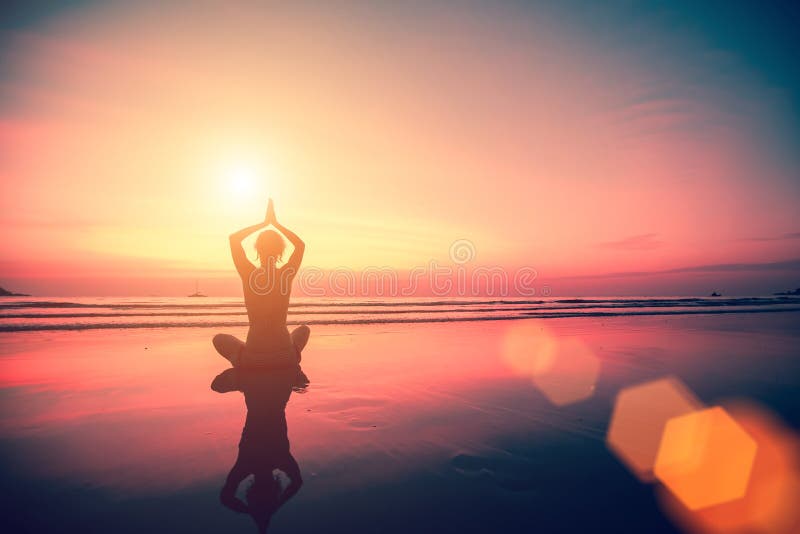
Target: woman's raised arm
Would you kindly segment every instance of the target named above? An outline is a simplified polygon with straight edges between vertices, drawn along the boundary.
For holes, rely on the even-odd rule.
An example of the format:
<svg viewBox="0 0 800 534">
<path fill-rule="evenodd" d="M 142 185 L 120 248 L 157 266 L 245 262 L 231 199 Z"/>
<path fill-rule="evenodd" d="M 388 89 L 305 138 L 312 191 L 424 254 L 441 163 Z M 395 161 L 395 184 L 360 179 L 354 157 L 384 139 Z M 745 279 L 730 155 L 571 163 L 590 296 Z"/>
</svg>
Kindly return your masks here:
<svg viewBox="0 0 800 534">
<path fill-rule="evenodd" d="M 229 236 L 230 247 L 233 261 L 238 273 L 243 277 L 247 276 L 255 267 L 249 260 L 246 255 L 242 246 L 242 241 L 248 236 L 255 232 L 268 226 L 269 222 L 271 207 L 271 201 L 264 221 L 260 223 L 246 227 L 234 233 Z"/>
</svg>

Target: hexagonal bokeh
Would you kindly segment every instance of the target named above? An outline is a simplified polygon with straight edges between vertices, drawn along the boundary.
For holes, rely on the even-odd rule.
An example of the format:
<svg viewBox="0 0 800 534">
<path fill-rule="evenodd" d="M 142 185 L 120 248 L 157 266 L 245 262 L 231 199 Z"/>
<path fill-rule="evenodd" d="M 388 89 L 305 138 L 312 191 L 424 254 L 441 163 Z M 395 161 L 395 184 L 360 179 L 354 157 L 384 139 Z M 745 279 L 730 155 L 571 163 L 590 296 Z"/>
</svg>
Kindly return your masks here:
<svg viewBox="0 0 800 534">
<path fill-rule="evenodd" d="M 690 510 L 699 510 L 742 498 L 746 493 L 757 450 L 757 443 L 728 413 L 724 408 L 718 406 L 672 418 L 666 424 L 657 455 L 654 470 L 655 477 L 682 503 Z"/>
<path fill-rule="evenodd" d="M 560 338 L 554 335 L 543 324 L 536 322 L 524 322 L 512 326 L 505 339 L 504 359 L 514 372 L 522 376 L 530 377 L 534 385 L 555 405 L 562 406 L 574 403 L 590 397 L 594 392 L 601 362 L 586 345 L 578 339 L 571 337 Z"/>
<path fill-rule="evenodd" d="M 756 442 L 757 450 L 747 490 L 743 498 L 695 511 L 688 510 L 668 491 L 661 489 L 658 494 L 660 502 L 666 513 L 686 532 L 702 532 L 710 534 L 747 533 L 776 534 L 797 534 L 800 530 L 800 472 L 800 436 L 767 409 L 749 402 L 740 400 L 724 404 L 726 410 Z"/>
<path fill-rule="evenodd" d="M 653 468 L 665 425 L 671 418 L 701 409 L 703 405 L 682 382 L 671 376 L 661 379 L 625 388 L 617 395 L 606 440 L 608 446 L 629 469 L 642 481 L 649 482 L 654 480 Z"/>
</svg>

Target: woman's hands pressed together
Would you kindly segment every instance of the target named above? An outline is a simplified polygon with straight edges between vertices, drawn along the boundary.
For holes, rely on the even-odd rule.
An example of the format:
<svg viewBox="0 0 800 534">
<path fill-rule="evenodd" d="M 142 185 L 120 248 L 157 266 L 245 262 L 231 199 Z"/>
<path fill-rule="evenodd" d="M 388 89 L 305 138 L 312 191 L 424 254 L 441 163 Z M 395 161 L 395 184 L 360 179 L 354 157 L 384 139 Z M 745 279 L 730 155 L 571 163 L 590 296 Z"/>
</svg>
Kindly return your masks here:
<svg viewBox="0 0 800 534">
<path fill-rule="evenodd" d="M 266 214 L 265 218 L 265 222 L 268 226 L 270 224 L 275 225 L 277 222 L 274 209 L 274 205 L 271 197 L 268 201 L 268 205 Z"/>
</svg>

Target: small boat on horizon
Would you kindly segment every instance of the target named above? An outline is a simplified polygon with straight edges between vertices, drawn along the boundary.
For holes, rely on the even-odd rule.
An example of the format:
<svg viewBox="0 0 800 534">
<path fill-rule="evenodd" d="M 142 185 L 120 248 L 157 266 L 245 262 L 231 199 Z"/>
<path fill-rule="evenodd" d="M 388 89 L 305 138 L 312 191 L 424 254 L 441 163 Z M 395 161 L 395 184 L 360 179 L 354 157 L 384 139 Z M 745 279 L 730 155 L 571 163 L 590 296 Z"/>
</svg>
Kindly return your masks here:
<svg viewBox="0 0 800 534">
<path fill-rule="evenodd" d="M 206 297 L 208 296 L 200 292 L 199 291 L 199 285 L 197 281 L 196 280 L 195 288 L 195 292 L 192 294 L 188 295 L 188 297 Z"/>
</svg>

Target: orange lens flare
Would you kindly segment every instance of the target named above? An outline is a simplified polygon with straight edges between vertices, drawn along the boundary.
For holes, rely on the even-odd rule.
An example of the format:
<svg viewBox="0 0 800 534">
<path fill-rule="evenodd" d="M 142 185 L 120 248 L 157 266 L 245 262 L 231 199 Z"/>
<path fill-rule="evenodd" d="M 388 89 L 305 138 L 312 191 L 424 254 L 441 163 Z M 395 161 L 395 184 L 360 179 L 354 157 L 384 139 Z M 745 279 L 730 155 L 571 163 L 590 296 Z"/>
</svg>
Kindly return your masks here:
<svg viewBox="0 0 800 534">
<path fill-rule="evenodd" d="M 583 342 L 575 338 L 560 338 L 555 336 L 544 326 L 538 323 L 514 325 L 506 335 L 504 350 L 504 360 L 513 372 L 521 376 L 530 377 L 533 383 L 550 402 L 558 406 L 569 405 L 589 398 L 594 392 L 601 362 Z"/>
<path fill-rule="evenodd" d="M 606 440 L 607 445 L 628 468 L 643 482 L 651 482 L 655 480 L 653 470 L 666 422 L 674 417 L 696 411 L 702 408 L 702 404 L 684 384 L 675 378 L 665 378 L 626 388 L 617 395 Z"/>
<path fill-rule="evenodd" d="M 666 424 L 656 458 L 654 470 L 656 478 L 690 510 L 698 510 L 740 499 L 746 494 L 758 447 L 756 442 L 724 408 L 718 406 L 671 418 Z"/>
<path fill-rule="evenodd" d="M 670 492 L 662 491 L 659 496 L 666 513 L 686 531 L 713 534 L 753 534 L 794 534 L 800 531 L 800 509 L 797 505 L 800 501 L 800 438 L 764 408 L 741 402 L 726 405 L 728 412 L 756 442 L 757 450 L 747 490 L 743 498 L 701 510 L 695 511 L 688 510 Z"/>
</svg>

